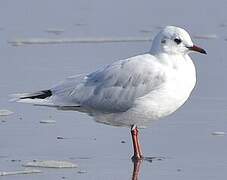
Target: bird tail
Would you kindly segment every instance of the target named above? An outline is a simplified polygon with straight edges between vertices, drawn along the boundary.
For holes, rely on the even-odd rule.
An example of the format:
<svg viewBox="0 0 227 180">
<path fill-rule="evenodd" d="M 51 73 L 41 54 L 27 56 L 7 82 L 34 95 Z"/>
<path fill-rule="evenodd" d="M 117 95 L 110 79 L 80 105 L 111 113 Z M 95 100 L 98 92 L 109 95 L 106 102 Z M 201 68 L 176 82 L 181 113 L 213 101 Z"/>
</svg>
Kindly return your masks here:
<svg viewBox="0 0 227 180">
<path fill-rule="evenodd" d="M 52 96 L 52 91 L 50 90 L 41 90 L 43 91 L 39 91 L 30 93 L 20 93 L 9 95 L 13 98 L 10 99 L 10 101 L 17 102 L 29 103 L 33 104 L 42 105 L 42 104 L 45 105 L 51 104 L 50 103 L 47 98 Z"/>
</svg>

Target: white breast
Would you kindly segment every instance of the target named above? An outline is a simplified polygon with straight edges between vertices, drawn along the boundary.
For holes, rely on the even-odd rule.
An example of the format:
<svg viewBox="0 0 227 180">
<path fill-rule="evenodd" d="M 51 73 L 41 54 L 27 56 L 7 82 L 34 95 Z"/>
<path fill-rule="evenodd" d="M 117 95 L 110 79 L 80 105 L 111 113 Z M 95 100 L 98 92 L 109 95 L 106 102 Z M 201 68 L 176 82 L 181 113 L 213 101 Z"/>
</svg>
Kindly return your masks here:
<svg viewBox="0 0 227 180">
<path fill-rule="evenodd" d="M 196 83 L 196 73 L 194 65 L 192 61 L 188 55 L 186 58 L 182 59 L 182 57 L 173 57 L 171 64 L 168 64 L 165 71 L 167 75 L 166 81 L 160 88 L 153 91 L 147 95 L 139 99 L 136 103 L 137 108 L 142 109 L 151 119 L 156 119 L 161 118 L 170 114 L 177 110 L 181 106 L 184 104 L 189 97 Z"/>
</svg>

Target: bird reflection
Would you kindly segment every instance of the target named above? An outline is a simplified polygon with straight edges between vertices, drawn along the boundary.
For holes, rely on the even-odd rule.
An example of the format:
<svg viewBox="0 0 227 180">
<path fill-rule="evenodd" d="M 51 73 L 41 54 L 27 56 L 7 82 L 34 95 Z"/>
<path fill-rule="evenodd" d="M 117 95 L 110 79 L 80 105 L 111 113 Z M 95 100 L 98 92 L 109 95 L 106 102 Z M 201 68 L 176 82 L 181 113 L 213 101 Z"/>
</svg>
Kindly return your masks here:
<svg viewBox="0 0 227 180">
<path fill-rule="evenodd" d="M 135 160 L 133 161 L 133 165 L 134 167 L 133 166 L 132 180 L 139 180 L 139 177 L 141 165 L 143 161 L 144 160 L 139 159 L 141 160 Z"/>
<path fill-rule="evenodd" d="M 162 161 L 162 160 L 166 158 L 164 157 L 144 157 L 141 159 L 132 159 L 133 165 L 132 180 L 139 180 L 141 166 L 144 161 L 149 162 L 147 163 L 152 163 L 153 161 L 153 160 L 158 161 Z"/>
</svg>

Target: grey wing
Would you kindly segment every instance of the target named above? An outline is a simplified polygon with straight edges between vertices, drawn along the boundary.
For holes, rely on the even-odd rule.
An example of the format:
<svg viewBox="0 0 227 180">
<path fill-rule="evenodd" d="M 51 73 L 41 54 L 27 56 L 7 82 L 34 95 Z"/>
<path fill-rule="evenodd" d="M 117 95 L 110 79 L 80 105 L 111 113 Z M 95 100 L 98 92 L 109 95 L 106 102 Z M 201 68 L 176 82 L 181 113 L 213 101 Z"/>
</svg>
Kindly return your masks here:
<svg viewBox="0 0 227 180">
<path fill-rule="evenodd" d="M 71 91 L 69 95 L 74 102 L 85 108 L 92 109 L 97 111 L 108 112 L 120 112 L 128 110 L 133 104 L 137 98 L 144 96 L 150 92 L 155 89 L 163 83 L 165 78 L 159 68 L 158 63 L 156 63 L 150 59 L 145 60 L 138 57 L 123 60 L 115 63 L 97 71 L 87 75 L 83 82 L 78 85 Z"/>
</svg>

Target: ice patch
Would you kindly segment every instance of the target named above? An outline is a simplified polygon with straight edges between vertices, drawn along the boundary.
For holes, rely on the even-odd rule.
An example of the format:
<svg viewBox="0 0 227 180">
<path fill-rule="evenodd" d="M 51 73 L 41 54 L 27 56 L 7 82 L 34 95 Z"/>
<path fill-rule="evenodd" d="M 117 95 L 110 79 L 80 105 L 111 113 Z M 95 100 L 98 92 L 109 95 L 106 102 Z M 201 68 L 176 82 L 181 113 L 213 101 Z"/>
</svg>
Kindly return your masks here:
<svg viewBox="0 0 227 180">
<path fill-rule="evenodd" d="M 104 38 L 31 38 L 17 39 L 7 42 L 14 46 L 28 45 L 43 44 L 56 44 L 81 43 L 105 43 L 124 42 L 142 42 L 151 41 L 151 39 L 147 37 L 124 37 L 126 38 L 112 37 L 108 38 L 102 37 Z"/>
<path fill-rule="evenodd" d="M 41 170 L 31 169 L 29 170 L 24 170 L 12 171 L 8 171 L 6 172 L 2 171 L 2 173 L 0 170 L 0 176 L 16 175 L 25 174 L 26 174 L 41 173 L 42 171 Z"/>
<path fill-rule="evenodd" d="M 212 132 L 212 135 L 219 136 L 223 136 L 227 133 L 220 131 L 215 131 L 217 132 Z"/>
<path fill-rule="evenodd" d="M 206 39 L 204 40 L 212 39 L 216 39 L 219 37 L 215 34 L 209 34 L 205 35 L 194 35 L 193 38 L 198 39 Z"/>
<path fill-rule="evenodd" d="M 41 120 L 40 123 L 45 124 L 55 124 L 57 122 L 54 120 Z"/>
<path fill-rule="evenodd" d="M 79 166 L 77 165 L 67 161 L 62 161 L 48 160 L 44 160 L 42 161 L 35 161 L 29 162 L 23 165 L 25 167 L 35 167 L 50 168 L 76 168 Z"/>
<path fill-rule="evenodd" d="M 0 116 L 7 116 L 12 114 L 15 113 L 11 111 L 6 109 L 1 109 L 0 112 Z"/>
<path fill-rule="evenodd" d="M 51 28 L 47 29 L 46 28 L 45 32 L 50 33 L 57 35 L 59 35 L 63 33 L 64 31 L 64 29 L 60 29 Z"/>
</svg>

